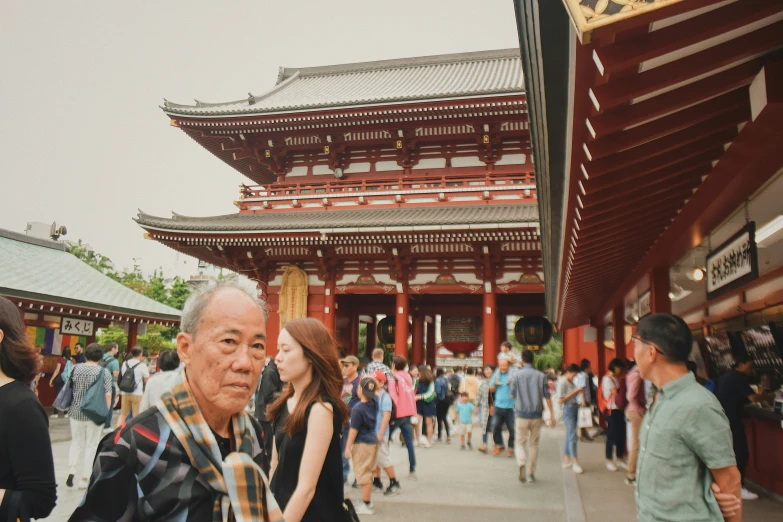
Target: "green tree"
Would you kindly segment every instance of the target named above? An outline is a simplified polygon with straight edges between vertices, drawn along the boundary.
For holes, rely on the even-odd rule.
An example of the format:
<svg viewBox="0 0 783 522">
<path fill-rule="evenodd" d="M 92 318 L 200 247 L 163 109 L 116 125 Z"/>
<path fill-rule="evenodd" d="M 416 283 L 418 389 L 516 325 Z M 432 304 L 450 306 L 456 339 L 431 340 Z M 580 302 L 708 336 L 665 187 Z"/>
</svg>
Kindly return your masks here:
<svg viewBox="0 0 783 522">
<path fill-rule="evenodd" d="M 367 350 L 367 323 L 360 323 L 359 327 L 358 344 L 358 356 L 360 360 L 364 357 L 368 357 Z"/>
<path fill-rule="evenodd" d="M 169 291 L 169 295 L 166 304 L 177 309 L 182 310 L 185 302 L 191 293 L 192 290 L 189 284 L 183 279 L 178 276 L 174 279 L 172 286 Z"/>
<path fill-rule="evenodd" d="M 168 330 L 165 326 L 151 324 L 147 326 L 147 332 L 143 335 L 139 335 L 136 342 L 151 353 L 157 353 L 162 350 L 175 348 L 175 344 L 170 340 L 164 337 L 163 333 Z"/>
<path fill-rule="evenodd" d="M 102 328 L 97 338 L 97 342 L 102 345 L 105 345 L 111 342 L 117 342 L 121 352 L 124 352 L 128 343 L 128 337 L 121 326 L 112 325 L 107 328 Z"/>
<path fill-rule="evenodd" d="M 106 275 L 118 281 L 119 277 L 114 268 L 114 264 L 109 258 L 89 248 L 83 244 L 81 240 L 75 243 L 71 242 L 67 243 L 70 248 L 70 253 L 93 268 Z"/>
<path fill-rule="evenodd" d="M 166 304 L 169 298 L 168 291 L 165 285 L 162 273 L 155 270 L 148 280 L 145 287 L 144 292 L 145 295 L 150 298 L 161 303 Z"/>
</svg>

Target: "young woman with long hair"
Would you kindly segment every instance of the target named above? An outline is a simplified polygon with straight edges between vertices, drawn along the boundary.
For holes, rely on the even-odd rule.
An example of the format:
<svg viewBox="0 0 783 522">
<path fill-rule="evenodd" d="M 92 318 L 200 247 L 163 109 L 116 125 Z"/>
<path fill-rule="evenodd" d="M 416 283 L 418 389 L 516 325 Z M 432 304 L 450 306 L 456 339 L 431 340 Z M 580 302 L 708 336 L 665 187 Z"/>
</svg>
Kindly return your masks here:
<svg viewBox="0 0 783 522">
<path fill-rule="evenodd" d="M 417 402 L 417 413 L 419 417 L 419 424 L 425 437 L 424 446 L 430 449 L 434 432 L 433 425 L 433 419 L 436 415 L 436 396 L 434 378 L 432 371 L 425 365 L 420 365 L 418 369 L 419 375 L 415 398 Z"/>
<path fill-rule="evenodd" d="M 389 392 L 395 404 L 397 412 L 395 423 L 395 430 L 399 428 L 409 455 L 410 474 L 408 478 L 416 479 L 415 471 L 416 465 L 415 450 L 413 440 L 413 432 L 411 420 L 416 415 L 415 392 L 411 376 L 405 369 L 407 365 L 407 361 L 405 357 L 397 355 L 393 359 L 393 378 L 388 382 Z"/>
<path fill-rule="evenodd" d="M 278 351 L 275 360 L 281 380 L 290 384 L 267 410 L 267 417 L 274 425 L 274 445 L 270 472 L 272 476 L 271 489 L 282 510 L 287 522 L 326 520 L 341 520 L 345 517 L 342 505 L 344 500 L 340 438 L 343 426 L 348 420 L 347 406 L 341 399 L 342 380 L 337 343 L 321 322 L 310 317 L 288 321 L 278 336 Z"/>
<path fill-rule="evenodd" d="M 17 306 L 6 299 L 0 297 L 0 520 L 24 520 L 44 518 L 50 514 L 56 503 L 56 488 L 52 450 L 48 429 L 48 419 L 46 413 L 29 385 L 40 369 L 40 355 L 29 341 Z"/>
</svg>

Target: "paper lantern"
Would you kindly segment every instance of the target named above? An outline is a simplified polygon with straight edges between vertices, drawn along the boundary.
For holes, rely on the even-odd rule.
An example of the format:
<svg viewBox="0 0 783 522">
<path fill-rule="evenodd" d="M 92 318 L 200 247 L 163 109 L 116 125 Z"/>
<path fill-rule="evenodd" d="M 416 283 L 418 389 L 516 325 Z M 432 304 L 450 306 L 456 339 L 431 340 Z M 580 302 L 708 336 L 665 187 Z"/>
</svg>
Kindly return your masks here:
<svg viewBox="0 0 783 522">
<path fill-rule="evenodd" d="M 386 316 L 378 322 L 376 329 L 378 338 L 384 345 L 394 344 L 395 340 L 396 322 L 394 317 Z"/>
<path fill-rule="evenodd" d="M 478 348 L 482 341 L 482 321 L 481 317 L 471 316 L 442 316 L 441 321 L 441 334 L 442 344 L 450 351 L 456 354 L 468 354 Z"/>
<path fill-rule="evenodd" d="M 516 323 L 514 329 L 515 337 L 520 344 L 530 346 L 541 346 L 547 344 L 551 339 L 553 332 L 552 324 L 546 318 L 538 316 L 531 316 L 519 319 Z"/>
</svg>

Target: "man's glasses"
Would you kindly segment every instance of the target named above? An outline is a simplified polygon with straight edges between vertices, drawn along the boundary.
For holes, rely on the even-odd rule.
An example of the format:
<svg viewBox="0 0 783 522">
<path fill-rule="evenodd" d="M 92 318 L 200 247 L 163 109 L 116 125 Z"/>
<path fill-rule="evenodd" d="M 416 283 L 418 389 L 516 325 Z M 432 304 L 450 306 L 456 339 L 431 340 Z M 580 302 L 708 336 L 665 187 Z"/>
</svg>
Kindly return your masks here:
<svg viewBox="0 0 783 522">
<path fill-rule="evenodd" d="M 639 343 L 647 345 L 652 347 L 660 354 L 665 356 L 666 355 L 662 350 L 662 349 L 653 343 L 651 343 L 642 339 L 639 335 L 635 334 L 631 336 L 631 340 L 634 341 L 638 341 Z"/>
</svg>

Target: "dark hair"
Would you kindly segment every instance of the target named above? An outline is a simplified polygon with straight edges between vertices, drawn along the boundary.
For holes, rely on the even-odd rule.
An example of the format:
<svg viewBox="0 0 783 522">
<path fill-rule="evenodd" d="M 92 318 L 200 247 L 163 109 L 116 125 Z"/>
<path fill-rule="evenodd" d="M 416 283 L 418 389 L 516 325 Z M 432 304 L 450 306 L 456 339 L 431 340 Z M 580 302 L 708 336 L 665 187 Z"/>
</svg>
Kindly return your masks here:
<svg viewBox="0 0 783 522">
<path fill-rule="evenodd" d="M 444 375 L 445 373 L 444 369 L 442 368 L 437 368 L 436 371 L 436 377 L 440 377 Z"/>
<path fill-rule="evenodd" d="M 464 391 L 459 393 L 461 394 L 460 395 L 464 397 L 469 397 L 469 396 L 468 392 Z"/>
<path fill-rule="evenodd" d="M 467 375 L 474 375 L 474 368 L 472 367 L 468 367 L 466 371 Z"/>
<path fill-rule="evenodd" d="M 698 367 L 695 361 L 688 360 L 686 363 L 687 368 L 689 372 L 694 373 L 692 374 L 697 375 Z"/>
<path fill-rule="evenodd" d="M 534 360 L 534 355 L 532 351 L 528 350 L 524 350 L 522 353 L 522 361 L 525 363 L 532 364 Z"/>
<path fill-rule="evenodd" d="M 574 363 L 572 363 L 566 368 L 566 372 L 577 373 L 581 372 L 580 366 L 579 366 Z"/>
<path fill-rule="evenodd" d="M 510 351 L 513 347 L 513 345 L 510 341 L 506 340 L 501 343 L 501 346 L 506 346 Z"/>
<path fill-rule="evenodd" d="M 429 384 L 433 382 L 434 378 L 431 370 L 425 365 L 421 365 L 418 367 L 419 373 L 419 383 L 425 384 Z"/>
<path fill-rule="evenodd" d="M 636 336 L 643 341 L 655 344 L 662 351 L 664 356 L 673 362 L 683 364 L 688 361 L 692 348 L 692 334 L 687 324 L 677 315 L 660 313 L 644 316 L 637 325 Z"/>
<path fill-rule="evenodd" d="M 81 342 L 77 342 L 74 346 L 74 348 L 77 346 L 81 346 L 83 349 L 83 344 Z"/>
<path fill-rule="evenodd" d="M 493 364 L 489 363 L 487 363 L 481 368 L 484 369 L 489 368 L 494 372 L 496 368 L 495 367 Z"/>
<path fill-rule="evenodd" d="M 324 404 L 324 397 L 329 398 L 334 409 L 333 413 L 343 426 L 348 418 L 348 407 L 341 398 L 343 381 L 338 352 L 338 346 L 333 336 L 319 320 L 312 318 L 302 318 L 288 321 L 283 328 L 302 348 L 304 356 L 312 365 L 312 380 L 304 390 L 300 390 L 301 397 L 283 425 L 283 429 L 291 436 L 305 429 L 306 418 L 311 406 L 316 403 Z M 289 385 L 267 409 L 267 417 L 274 423 L 278 422 L 286 402 L 294 393 L 294 387 Z"/>
<path fill-rule="evenodd" d="M 138 345 L 136 345 L 131 349 L 130 353 L 132 358 L 138 357 L 138 356 L 142 355 L 143 351 L 142 347 Z"/>
<path fill-rule="evenodd" d="M 734 358 L 735 360 L 735 367 L 742 364 L 753 361 L 752 356 L 751 358 L 749 354 L 743 352 L 737 353 Z"/>
<path fill-rule="evenodd" d="M 636 365 L 637 364 L 635 360 L 628 360 L 626 366 L 626 371 L 629 371 L 633 369 Z"/>
<path fill-rule="evenodd" d="M 610 362 L 608 366 L 609 372 L 613 372 L 617 369 L 623 369 L 625 368 L 625 364 L 622 359 L 618 358 L 613 358 Z"/>
<path fill-rule="evenodd" d="M 591 361 L 587 359 L 583 359 L 581 362 L 580 367 L 581 371 L 585 371 L 589 368 L 591 367 Z"/>
<path fill-rule="evenodd" d="M 118 348 L 118 344 L 115 342 L 110 342 L 103 346 L 105 353 L 109 353 L 111 351 L 115 348 Z"/>
<path fill-rule="evenodd" d="M 101 345 L 97 343 L 92 343 L 87 346 L 85 352 L 85 356 L 88 361 L 99 362 L 103 359 L 104 351 Z"/>
<path fill-rule="evenodd" d="M 407 359 L 404 357 L 399 355 L 395 355 L 392 362 L 395 370 L 400 371 L 404 370 L 404 369 L 407 364 Z"/>
<path fill-rule="evenodd" d="M 66 361 L 71 359 L 72 358 L 70 345 L 63 348 L 61 353 L 62 357 L 66 359 Z"/>
<path fill-rule="evenodd" d="M 158 360 L 158 366 L 161 371 L 169 371 L 177 369 L 179 367 L 180 361 L 178 354 L 176 350 L 165 350 L 160 353 Z"/>
<path fill-rule="evenodd" d="M 42 358 L 29 339 L 19 310 L 13 303 L 4 298 L 0 297 L 0 329 L 5 334 L 0 344 L 0 368 L 4 374 L 13 379 L 29 384 L 38 372 Z"/>
</svg>

